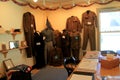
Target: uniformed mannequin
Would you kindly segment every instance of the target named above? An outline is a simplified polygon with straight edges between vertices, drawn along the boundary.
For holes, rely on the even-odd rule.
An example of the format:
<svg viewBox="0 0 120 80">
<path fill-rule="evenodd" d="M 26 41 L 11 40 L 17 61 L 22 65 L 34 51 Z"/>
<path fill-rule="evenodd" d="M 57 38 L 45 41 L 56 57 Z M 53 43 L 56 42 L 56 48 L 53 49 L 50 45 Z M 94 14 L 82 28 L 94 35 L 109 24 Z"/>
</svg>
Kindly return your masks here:
<svg viewBox="0 0 120 80">
<path fill-rule="evenodd" d="M 62 34 L 61 35 L 61 44 L 63 45 L 61 45 L 63 56 L 64 57 L 70 57 L 71 56 L 70 49 L 70 35 L 69 35 L 67 30 L 65 29 L 64 29 Z"/>
<path fill-rule="evenodd" d="M 79 60 L 79 52 L 81 45 L 81 37 L 79 32 L 74 29 L 71 33 L 70 31 L 70 44 L 72 45 L 70 45 L 72 56 L 74 56 L 78 62 Z"/>
<path fill-rule="evenodd" d="M 50 58 L 49 59 L 50 53 L 49 54 L 50 50 L 54 49 L 53 48 L 54 43 L 55 45 L 54 35 L 53 31 L 55 30 L 53 29 L 51 24 L 48 19 L 47 17 L 46 24 L 46 28 L 43 30 L 41 32 L 43 36 L 45 44 L 45 50 L 44 48 L 45 52 L 44 51 L 45 59 L 45 64 L 49 64 Z"/>
<path fill-rule="evenodd" d="M 49 64 L 50 58 L 49 59 L 50 54 L 49 53 L 53 48 L 54 42 L 55 44 L 54 37 L 53 30 L 49 29 L 51 28 L 47 28 L 45 29 L 40 33 L 42 33 L 45 40 L 44 39 L 45 45 L 45 54 L 44 52 L 45 56 L 45 63 L 48 64 Z"/>
<path fill-rule="evenodd" d="M 61 44 L 62 46 L 61 41 L 61 32 L 58 30 L 54 30 L 54 35 L 55 41 L 55 45 L 57 48 L 61 48 Z"/>
<path fill-rule="evenodd" d="M 27 43 L 28 48 L 26 48 L 27 56 L 28 57 L 32 57 L 32 56 L 34 53 L 34 47 L 33 49 L 34 45 L 34 41 L 33 37 L 34 35 L 34 31 L 36 31 L 36 28 L 34 16 L 29 12 L 27 12 L 23 14 L 23 30 L 24 28 L 25 39 Z"/>
<path fill-rule="evenodd" d="M 82 14 L 82 25 L 84 29 L 83 40 L 83 44 L 82 49 L 85 50 L 86 50 L 87 44 L 89 39 L 90 43 L 90 46 L 91 50 L 96 50 L 96 45 L 95 32 L 95 27 L 97 27 L 97 17 L 95 13 L 92 11 L 88 10 Z"/>
<path fill-rule="evenodd" d="M 35 57 L 36 65 L 35 63 L 34 68 L 38 68 L 37 69 L 41 68 L 45 66 L 44 52 L 45 43 L 44 42 L 43 36 L 40 32 L 36 31 L 34 34 L 34 43 L 35 53 Z"/>
</svg>

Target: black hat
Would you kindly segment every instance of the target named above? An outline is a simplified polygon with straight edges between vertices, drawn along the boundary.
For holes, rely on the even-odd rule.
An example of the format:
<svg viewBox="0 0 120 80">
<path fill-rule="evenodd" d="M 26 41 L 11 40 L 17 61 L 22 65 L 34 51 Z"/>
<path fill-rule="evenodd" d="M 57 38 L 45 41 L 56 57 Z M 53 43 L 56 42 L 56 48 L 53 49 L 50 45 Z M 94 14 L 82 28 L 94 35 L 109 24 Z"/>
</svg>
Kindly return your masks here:
<svg viewBox="0 0 120 80">
<path fill-rule="evenodd" d="M 51 25 L 51 24 L 48 19 L 48 17 L 46 23 L 47 28 L 54 30 Z"/>
</svg>

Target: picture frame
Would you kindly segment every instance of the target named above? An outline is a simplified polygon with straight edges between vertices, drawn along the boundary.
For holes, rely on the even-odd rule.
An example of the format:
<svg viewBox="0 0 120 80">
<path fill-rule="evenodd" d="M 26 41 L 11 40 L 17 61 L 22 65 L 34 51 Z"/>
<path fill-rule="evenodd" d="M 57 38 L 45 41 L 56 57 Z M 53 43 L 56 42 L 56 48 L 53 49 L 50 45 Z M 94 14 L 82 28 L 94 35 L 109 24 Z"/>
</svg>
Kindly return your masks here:
<svg viewBox="0 0 120 80">
<path fill-rule="evenodd" d="M 27 47 L 27 42 L 25 41 L 21 41 L 21 47 Z"/>
<path fill-rule="evenodd" d="M 16 41 L 9 41 L 9 49 L 15 49 L 19 48 L 19 41 L 18 40 Z"/>
<path fill-rule="evenodd" d="M 4 65 L 7 71 L 14 67 L 15 67 L 15 66 L 12 61 L 11 59 L 8 59 L 3 61 L 3 65 Z"/>
</svg>

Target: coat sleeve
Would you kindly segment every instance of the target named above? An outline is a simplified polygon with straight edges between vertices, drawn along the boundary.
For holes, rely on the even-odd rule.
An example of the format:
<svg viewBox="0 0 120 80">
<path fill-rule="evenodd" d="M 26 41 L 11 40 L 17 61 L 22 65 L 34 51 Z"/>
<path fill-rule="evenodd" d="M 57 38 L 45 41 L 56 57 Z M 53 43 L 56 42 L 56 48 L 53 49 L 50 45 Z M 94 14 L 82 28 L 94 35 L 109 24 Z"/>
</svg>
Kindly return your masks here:
<svg viewBox="0 0 120 80">
<path fill-rule="evenodd" d="M 94 12 L 94 26 L 97 27 L 98 25 L 97 16 Z"/>
<path fill-rule="evenodd" d="M 28 32 L 28 30 L 26 26 L 27 25 L 26 22 L 26 16 L 28 15 L 24 14 L 23 17 L 23 24 L 24 32 Z"/>
</svg>

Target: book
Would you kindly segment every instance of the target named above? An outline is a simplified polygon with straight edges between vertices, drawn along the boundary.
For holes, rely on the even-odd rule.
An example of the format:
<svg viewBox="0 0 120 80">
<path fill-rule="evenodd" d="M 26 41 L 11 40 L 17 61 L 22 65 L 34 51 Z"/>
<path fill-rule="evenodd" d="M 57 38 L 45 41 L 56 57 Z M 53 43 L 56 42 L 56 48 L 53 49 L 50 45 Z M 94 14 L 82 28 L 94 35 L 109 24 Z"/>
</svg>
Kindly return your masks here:
<svg viewBox="0 0 120 80">
<path fill-rule="evenodd" d="M 96 73 L 95 72 L 97 71 L 98 59 L 89 59 L 83 58 L 81 62 L 80 63 L 79 65 L 78 63 L 77 71 L 90 72 Z"/>
</svg>

